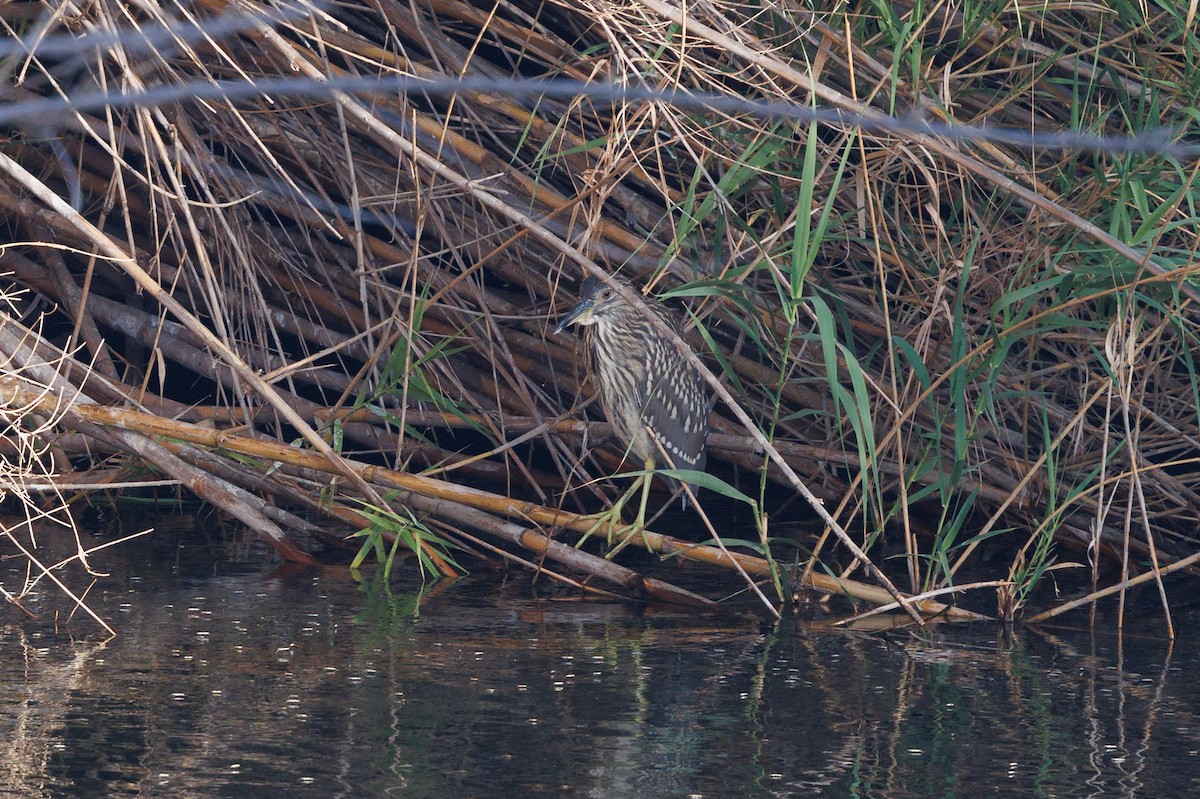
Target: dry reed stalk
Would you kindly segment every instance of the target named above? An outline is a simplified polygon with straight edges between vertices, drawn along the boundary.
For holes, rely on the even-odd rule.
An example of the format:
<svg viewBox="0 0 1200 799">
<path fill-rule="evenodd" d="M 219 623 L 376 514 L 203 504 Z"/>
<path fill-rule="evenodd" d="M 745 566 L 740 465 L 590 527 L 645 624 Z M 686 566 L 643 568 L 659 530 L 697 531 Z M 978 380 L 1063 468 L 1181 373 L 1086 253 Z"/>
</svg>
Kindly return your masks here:
<svg viewBox="0 0 1200 799">
<path fill-rule="evenodd" d="M 125 45 L 61 60 L 25 57 L 22 86 L 5 85 L 14 100 L 108 90 L 255 82 L 263 91 L 221 98 L 89 109 L 63 117 L 54 131 L 70 156 L 30 135 L 3 142 L 0 206 L 20 247 L 0 256 L 21 284 L 61 304 L 70 335 L 96 364 L 87 392 L 111 405 L 134 400 L 171 416 L 197 405 L 218 425 L 244 425 L 277 442 L 297 435 L 373 502 L 387 505 L 361 474 L 361 459 L 440 466 L 445 480 L 511 481 L 546 506 L 559 486 L 591 483 L 611 471 L 620 454 L 592 452 L 580 463 L 562 420 L 587 393 L 571 341 L 547 330 L 582 273 L 617 270 L 662 290 L 690 285 L 696 347 L 723 400 L 714 410 L 713 462 L 726 478 L 734 467 L 761 470 L 784 491 L 806 491 L 851 562 L 877 574 L 870 545 L 876 532 L 900 535 L 910 594 L 949 584 L 995 529 L 1031 529 L 1011 550 L 1036 552 L 1048 534 L 1059 547 L 1188 561 L 1200 512 L 1200 434 L 1187 352 L 1198 331 L 1190 259 L 1159 262 L 1149 252 L 1196 253 L 1182 193 L 1160 212 L 1175 224 L 1132 244 L 1097 222 L 1113 191 L 1114 162 L 870 127 L 907 107 L 965 124 L 1067 126 L 1074 118 L 1058 80 L 1089 72 L 1098 92 L 1141 92 L 1145 79 L 1119 59 L 1088 60 L 1127 41 L 1081 11 L 1090 46 L 1071 14 L 1045 11 L 1033 42 L 1002 15 L 974 23 L 938 6 L 907 35 L 948 55 L 907 72 L 864 13 L 630 2 L 509 4 L 486 13 L 467 3 L 349 5 L 280 18 L 269 4 L 243 3 L 241 29 L 215 37 L 164 35 L 149 45 L 129 37 L 128 8 L 102 0 L 73 19 L 52 22 L 52 36 L 92 30 L 126 35 Z M 491 79 L 535 75 L 775 101 L 810 101 L 854 115 L 868 127 L 808 125 L 741 112 L 589 96 L 344 92 L 339 82 L 363 76 Z M 1100 353 L 1109 305 L 1136 301 L 1145 315 L 1123 384 L 1124 422 L 1099 407 L 1114 382 Z M 916 531 L 969 495 L 979 535 L 951 547 L 942 573 L 920 574 L 932 545 Z M 1186 48 L 1167 38 L 1156 49 L 1161 82 L 1184 81 Z M 814 296 L 834 304 L 840 350 L 823 350 Z M 138 7 L 143 30 L 167 32 L 181 10 L 170 4 Z M 1091 240 L 1121 266 L 1106 286 L 1075 241 Z M 838 391 L 860 377 L 869 431 L 849 424 L 853 411 Z M 801 274 L 801 245 L 824 206 L 831 219 Z M 269 81 L 302 74 L 321 92 L 273 94 Z M 1132 538 L 1116 506 L 1136 499 L 1144 533 Z M 211 18 L 231 12 L 229 4 L 208 0 L 196 7 Z M 1032 70 L 1028 52 L 1062 55 Z M 1119 466 L 1112 453 L 1131 441 L 1138 448 Z M 1079 174 L 1084 191 L 1072 192 L 1059 173 Z M 1165 98 L 1164 109 L 1185 107 L 1182 94 Z"/>
<path fill-rule="evenodd" d="M 696 604 L 701 599 L 664 581 L 642 576 L 558 542 L 546 534 L 496 519 L 501 516 L 525 519 L 543 526 L 604 535 L 591 518 L 433 479 L 366 464 L 353 464 L 364 481 L 402 492 L 398 498 L 423 511 L 460 520 L 470 520 L 471 525 L 507 539 L 536 554 L 549 557 L 628 588 L 636 586 L 639 594 L 662 600 Z M 36 392 L 13 378 L 0 377 L 0 401 L 7 405 L 57 408 L 65 425 L 84 429 L 101 428 L 135 432 L 142 436 L 185 442 L 219 452 L 234 453 L 278 466 L 282 464 L 336 477 L 342 472 L 318 455 L 268 440 L 245 437 L 126 409 L 109 408 L 90 403 L 63 406 L 61 398 Z M 739 567 L 757 578 L 770 577 L 771 569 L 765 560 L 687 541 L 645 530 L 637 535 L 650 551 L 725 568 Z M 872 603 L 891 603 L 890 593 L 852 580 L 837 580 L 816 573 L 807 584 L 816 589 Z M 928 600 L 919 600 L 913 604 L 922 614 L 958 620 L 978 620 L 986 617 Z M 287 486 L 275 485 L 276 492 L 288 492 Z M 176 475 L 169 464 L 162 470 Z"/>
</svg>

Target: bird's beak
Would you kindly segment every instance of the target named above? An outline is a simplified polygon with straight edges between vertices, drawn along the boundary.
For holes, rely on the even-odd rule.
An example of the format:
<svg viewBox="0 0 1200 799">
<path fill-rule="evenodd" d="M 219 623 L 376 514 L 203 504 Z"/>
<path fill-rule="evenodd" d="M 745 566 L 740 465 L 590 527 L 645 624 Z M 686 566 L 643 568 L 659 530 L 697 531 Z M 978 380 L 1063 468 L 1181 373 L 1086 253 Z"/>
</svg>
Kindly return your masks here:
<svg viewBox="0 0 1200 799">
<path fill-rule="evenodd" d="M 555 329 L 555 334 L 560 333 L 572 324 L 585 318 L 591 313 L 596 304 L 594 299 L 588 298 L 579 302 L 563 319 Z"/>
</svg>

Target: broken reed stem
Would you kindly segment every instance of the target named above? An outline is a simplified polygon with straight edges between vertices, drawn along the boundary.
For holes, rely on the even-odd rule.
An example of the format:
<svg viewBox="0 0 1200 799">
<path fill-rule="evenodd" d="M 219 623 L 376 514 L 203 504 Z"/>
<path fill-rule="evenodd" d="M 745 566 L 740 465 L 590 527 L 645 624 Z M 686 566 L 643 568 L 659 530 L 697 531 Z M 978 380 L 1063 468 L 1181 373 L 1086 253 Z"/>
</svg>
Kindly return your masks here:
<svg viewBox="0 0 1200 799">
<path fill-rule="evenodd" d="M 494 531 L 531 552 L 551 554 L 563 563 L 580 563 L 549 535 L 511 523 L 495 521 L 494 516 L 526 519 L 543 527 L 568 529 L 583 534 L 593 530 L 594 520 L 580 515 L 426 477 L 398 472 L 381 466 L 362 464 L 348 459 L 344 462 L 364 481 L 402 492 L 395 499 L 429 512 L 482 522 L 485 517 L 473 515 L 482 512 Z M 263 460 L 266 469 L 276 462 L 336 476 L 344 473 L 320 455 L 271 441 L 243 436 L 171 420 L 136 411 L 76 403 L 61 409 L 65 424 L 73 426 L 80 423 L 137 432 L 146 436 L 172 439 Z M 771 568 L 765 559 L 687 542 L 647 530 L 638 536 L 650 551 L 731 569 L 735 562 L 751 576 L 769 578 Z M 816 589 L 875 604 L 893 603 L 894 598 L 884 589 L 854 581 L 813 574 L 809 584 Z M 55 407 L 57 399 L 34 392 L 15 378 L 0 375 L 0 403 Z M 926 599 L 913 605 L 922 614 L 961 620 L 982 619 L 986 617 Z M 667 598 L 688 593 L 660 581 L 639 577 L 643 590 L 650 595 Z M 625 570 L 613 581 L 629 588 L 632 572 Z"/>
<path fill-rule="evenodd" d="M 27 246 L 7 247 L 19 283 L 54 303 L 97 365 L 88 393 L 111 406 L 132 402 L 102 380 L 164 381 L 154 411 L 174 417 L 192 403 L 224 402 L 274 406 L 227 418 L 287 436 L 297 417 L 318 428 L 326 406 L 380 404 L 389 428 L 344 421 L 319 435 L 297 424 L 317 452 L 357 450 L 438 466 L 444 479 L 520 482 L 543 506 L 557 487 L 609 472 L 602 446 L 577 463 L 551 423 L 586 394 L 568 347 L 545 329 L 577 275 L 622 271 L 640 285 L 684 288 L 708 365 L 720 363 L 722 402 L 713 412 L 713 458 L 794 488 L 838 523 L 862 520 L 860 545 L 904 531 L 911 591 L 955 585 L 960 565 L 1004 527 L 1110 558 L 1123 533 L 1113 505 L 1129 493 L 1151 537 L 1127 541 L 1131 555 L 1159 551 L 1165 564 L 1193 552 L 1197 502 L 1195 376 L 1196 166 L 1165 168 L 1159 155 L 1063 150 L 932 135 L 920 124 L 877 128 L 899 97 L 921 117 L 962 126 L 1092 130 L 1119 138 L 1149 127 L 1187 130 L 1186 30 L 1113 10 L 1094 31 L 1073 11 L 1047 10 L 1038 19 L 1047 46 L 1037 74 L 1014 85 L 1001 78 L 1028 54 L 1011 9 L 999 6 L 967 22 L 940 5 L 913 14 L 916 30 L 974 26 L 970 35 L 913 44 L 840 7 L 760 9 L 728 4 L 514 2 L 480 16 L 459 3 L 340 5 L 285 19 L 248 0 L 245 26 L 180 49 L 121 57 L 130 17 L 108 0 L 98 0 L 69 20 L 48 16 L 21 85 L 9 88 L 78 110 L 55 134 L 66 147 L 46 147 L 41 120 L 0 148 L 28 173 L 0 183 L 0 208 Z M 1126 301 L 1159 320 L 1139 334 L 1129 411 L 1134 437 L 1080 407 L 1106 378 L 1092 354 L 1108 308 Z M 420 91 L 457 78 L 508 81 L 514 76 L 580 80 L 575 96 Z M 83 48 L 77 82 L 62 84 L 63 62 L 35 58 L 41 42 L 86 29 L 117 35 L 114 48 Z M 1116 52 L 1152 37 L 1157 119 L 1139 118 L 1140 59 L 1109 59 L 1101 81 L 1091 53 Z M 641 84 L 651 70 L 665 93 L 703 92 L 761 104 L 756 108 L 612 97 L 603 87 Z M 462 409 L 497 446 L 487 454 L 459 456 L 460 438 L 419 409 Z M 405 92 L 338 93 L 365 75 L 422 81 Z M 98 88 L 180 88 L 169 100 L 124 94 L 91 117 Z M 936 98 L 914 76 L 966 58 L 981 68 L 946 72 Z M 172 31 L 173 8 L 138 6 L 142 30 Z M 815 124 L 769 110 L 788 103 L 847 115 Z M 192 316 L 177 327 L 158 306 L 138 307 L 144 288 L 174 313 L 164 290 Z M 309 73 L 306 91 L 270 93 L 271 80 Z M 813 312 L 822 300 L 839 322 L 816 339 Z M 198 22 L 235 10 L 224 0 L 202 0 Z M 1112 469 L 1120 445 L 1137 446 L 1136 469 Z M 381 367 L 394 352 L 412 370 L 398 375 Z M 851 413 L 845 394 L 855 378 L 864 388 Z M 85 210 L 90 228 L 46 195 Z M 1036 577 L 1019 552 L 1010 571 Z M 156 287 L 126 263 L 146 266 Z"/>
</svg>

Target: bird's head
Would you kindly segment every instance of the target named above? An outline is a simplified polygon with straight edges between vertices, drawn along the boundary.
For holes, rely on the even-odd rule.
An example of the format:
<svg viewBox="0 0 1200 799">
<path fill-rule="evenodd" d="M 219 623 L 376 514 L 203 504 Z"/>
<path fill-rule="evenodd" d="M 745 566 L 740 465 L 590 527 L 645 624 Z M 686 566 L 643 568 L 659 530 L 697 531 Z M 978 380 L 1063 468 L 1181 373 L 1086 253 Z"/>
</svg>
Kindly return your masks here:
<svg viewBox="0 0 1200 799">
<path fill-rule="evenodd" d="M 555 334 L 561 332 L 571 325 L 587 326 L 605 322 L 627 307 L 627 304 L 613 288 L 596 277 L 589 276 L 584 281 L 580 289 L 580 301 L 562 320 L 555 330 Z"/>
</svg>

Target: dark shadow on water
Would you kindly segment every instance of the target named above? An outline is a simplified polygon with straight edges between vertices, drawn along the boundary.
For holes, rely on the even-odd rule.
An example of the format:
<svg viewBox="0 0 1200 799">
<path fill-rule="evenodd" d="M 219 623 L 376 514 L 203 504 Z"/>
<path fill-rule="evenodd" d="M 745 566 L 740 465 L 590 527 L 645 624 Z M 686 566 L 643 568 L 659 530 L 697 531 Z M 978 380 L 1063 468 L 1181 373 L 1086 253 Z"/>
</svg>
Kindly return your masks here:
<svg viewBox="0 0 1200 799">
<path fill-rule="evenodd" d="M 765 633 L 751 617 L 644 608 L 566 597 L 539 599 L 524 574 L 503 581 L 491 575 L 434 585 L 397 581 L 389 589 L 356 580 L 342 567 L 288 574 L 249 560 L 184 569 L 132 547 L 110 551 L 101 566 L 111 571 L 89 600 L 121 633 L 105 644 L 90 634 L 79 639 L 11 615 L 0 633 L 6 795 L 25 797 L 167 796 L 174 797 L 689 797 L 802 796 L 855 797 L 1200 796 L 1197 646 L 1186 637 L 1171 649 L 1153 618 L 1125 635 L 1066 628 L 1021 629 L 1007 640 L 994 627 L 941 627 L 926 634 L 830 632 L 799 620 Z M 1195 618 L 1176 618 L 1178 629 L 1195 629 Z"/>
</svg>

